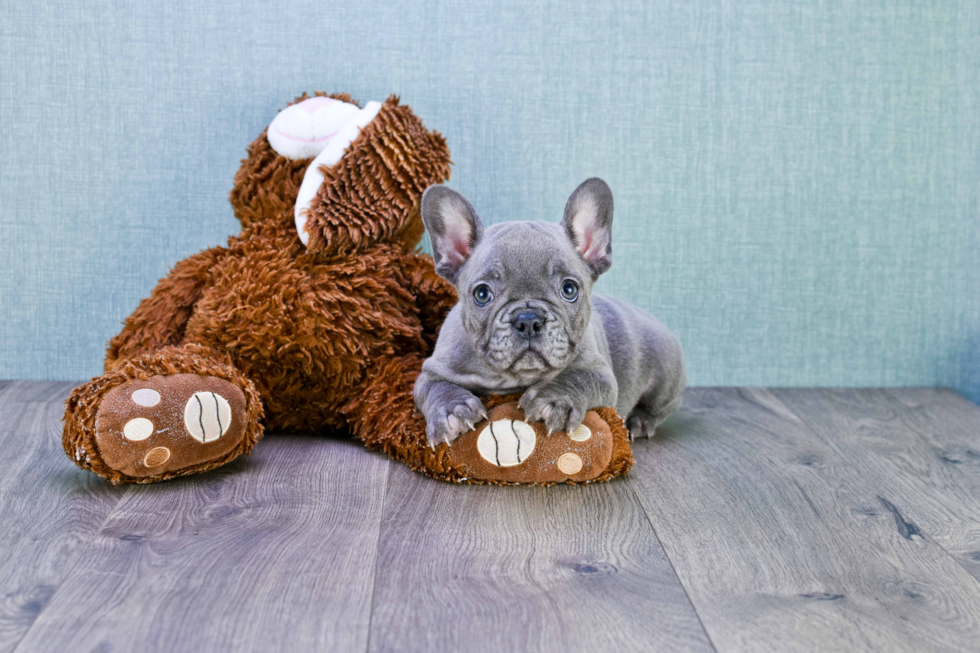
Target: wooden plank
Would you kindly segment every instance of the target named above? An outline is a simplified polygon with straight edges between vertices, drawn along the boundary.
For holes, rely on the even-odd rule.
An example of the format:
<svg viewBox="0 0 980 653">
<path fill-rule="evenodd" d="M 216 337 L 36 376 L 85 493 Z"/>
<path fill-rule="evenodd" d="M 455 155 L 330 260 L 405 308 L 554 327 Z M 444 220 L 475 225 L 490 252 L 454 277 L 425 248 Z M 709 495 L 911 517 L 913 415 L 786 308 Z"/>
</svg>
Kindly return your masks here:
<svg viewBox="0 0 980 653">
<path fill-rule="evenodd" d="M 63 403 L 72 389 L 81 383 L 73 381 L 14 381 L 8 383 L 4 386 L 0 386 L 0 403 L 24 403 L 28 402 L 39 403 L 55 402 L 61 404 L 63 412 L 64 408 Z"/>
<path fill-rule="evenodd" d="M 388 496 L 382 530 L 369 651 L 538 651 L 667 650 L 708 651 L 712 648 L 638 503 L 623 481 L 580 487 L 513 487 L 453 486 L 434 482 L 394 464 L 390 471 Z"/>
<path fill-rule="evenodd" d="M 388 460 L 349 440 L 275 435 L 262 440 L 248 462 L 241 460 L 208 474 L 147 486 L 135 486 L 114 512 L 23 641 L 19 650 L 262 651 L 316 651 L 363 650 L 367 643 L 372 585 Z"/>
<path fill-rule="evenodd" d="M 29 384 L 35 395 L 18 387 L 22 382 L 14 382 L 3 388 L 5 397 L 16 396 L 28 401 L 0 401 L 0 448 L 3 452 L 4 471 L 0 478 L 0 576 L 0 653 L 12 651 L 34 622 L 72 566 L 78 552 L 86 547 L 125 491 L 110 485 L 100 478 L 73 465 L 63 452 L 60 441 L 64 398 L 67 394 L 66 384 Z M 47 401 L 30 401 L 38 397 L 48 397 Z"/>
<path fill-rule="evenodd" d="M 838 454 L 851 461 L 865 479 L 888 498 L 878 508 L 893 513 L 898 524 L 908 523 L 929 535 L 976 578 L 980 579 L 980 408 L 954 391 L 939 389 L 911 389 L 889 390 L 862 389 L 809 391 L 781 390 L 773 392 Z"/>
<path fill-rule="evenodd" d="M 980 637 L 980 584 L 924 533 L 896 527 L 896 514 L 884 508 L 880 497 L 894 505 L 896 498 L 867 479 L 853 461 L 835 452 L 774 396 L 765 390 L 697 389 L 686 393 L 686 408 L 664 425 L 657 439 L 634 445 L 637 464 L 630 480 L 717 650 L 788 651 L 832 650 L 935 651 L 975 650 Z"/>
</svg>

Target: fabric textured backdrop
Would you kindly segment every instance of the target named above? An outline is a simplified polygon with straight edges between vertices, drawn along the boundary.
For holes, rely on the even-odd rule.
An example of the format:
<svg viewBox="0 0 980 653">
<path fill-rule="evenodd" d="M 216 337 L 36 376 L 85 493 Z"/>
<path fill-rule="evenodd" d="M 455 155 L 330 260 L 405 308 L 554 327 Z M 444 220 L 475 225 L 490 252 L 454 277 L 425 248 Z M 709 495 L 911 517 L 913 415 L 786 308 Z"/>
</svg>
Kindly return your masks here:
<svg viewBox="0 0 980 653">
<path fill-rule="evenodd" d="M 614 264 L 599 289 L 645 306 L 677 331 L 686 347 L 692 384 L 817 385 L 948 385 L 980 400 L 980 105 L 980 7 L 976 2 L 906 0 L 754 2 L 717 1 L 588 3 L 460 0 L 387 3 L 171 1 L 156 3 L 50 1 L 0 3 L 0 239 L 0 378 L 79 379 L 100 373 L 104 343 L 173 263 L 238 231 L 226 198 L 244 148 L 286 102 L 305 90 L 348 91 L 364 101 L 398 93 L 429 125 L 447 135 L 455 163 L 451 184 L 469 197 L 487 222 L 516 219 L 559 219 L 567 194 L 588 175 L 604 176 L 615 192 Z"/>
</svg>

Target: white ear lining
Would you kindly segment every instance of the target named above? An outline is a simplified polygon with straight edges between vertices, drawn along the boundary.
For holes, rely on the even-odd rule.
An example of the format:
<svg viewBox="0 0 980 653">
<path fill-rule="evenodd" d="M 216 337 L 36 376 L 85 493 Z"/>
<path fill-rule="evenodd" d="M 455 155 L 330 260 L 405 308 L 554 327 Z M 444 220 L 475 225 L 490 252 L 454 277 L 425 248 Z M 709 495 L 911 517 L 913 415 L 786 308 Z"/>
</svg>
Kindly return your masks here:
<svg viewBox="0 0 980 653">
<path fill-rule="evenodd" d="M 267 133 L 268 142 L 277 153 L 291 159 L 304 159 L 314 157 L 319 154 L 336 132 L 361 110 L 357 105 L 321 96 L 315 96 L 289 106 L 278 113 L 269 126 Z"/>
<path fill-rule="evenodd" d="M 569 225 L 573 234 L 576 247 L 582 257 L 588 260 L 592 260 L 604 253 L 608 244 L 605 232 L 601 227 L 598 221 L 598 207 L 593 197 L 585 196 L 577 201 L 569 220 Z"/>
<path fill-rule="evenodd" d="M 470 210 L 461 196 L 450 196 L 447 201 L 443 204 L 442 211 L 443 235 L 436 239 L 449 246 L 448 249 L 440 248 L 445 259 L 455 267 L 461 266 L 471 252 L 474 243 L 472 242 L 474 226 L 470 218 Z"/>
<path fill-rule="evenodd" d="M 306 172 L 297 197 L 294 214 L 296 227 L 301 241 L 306 246 L 309 241 L 309 234 L 306 227 L 308 209 L 325 177 L 319 168 L 324 166 L 329 168 L 339 162 L 350 143 L 357 138 L 361 130 L 369 124 L 379 112 L 382 106 L 381 102 L 371 101 L 342 127 L 310 164 Z"/>
<path fill-rule="evenodd" d="M 454 268 L 458 268 L 464 263 L 470 252 L 472 244 L 469 239 L 468 235 L 454 234 L 452 236 L 438 237 L 434 238 L 439 242 L 438 247 L 442 257 L 445 262 Z"/>
</svg>

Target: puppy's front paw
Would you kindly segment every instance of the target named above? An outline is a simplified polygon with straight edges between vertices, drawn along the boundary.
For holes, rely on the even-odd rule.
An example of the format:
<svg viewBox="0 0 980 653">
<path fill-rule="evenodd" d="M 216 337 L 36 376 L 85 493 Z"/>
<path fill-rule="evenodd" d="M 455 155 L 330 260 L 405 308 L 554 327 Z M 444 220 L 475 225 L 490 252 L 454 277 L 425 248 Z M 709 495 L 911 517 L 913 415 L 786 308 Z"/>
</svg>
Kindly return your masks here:
<svg viewBox="0 0 980 653">
<path fill-rule="evenodd" d="M 571 432 L 581 424 L 584 418 L 587 408 L 585 400 L 575 391 L 563 384 L 552 382 L 546 382 L 531 387 L 522 396 L 519 401 L 519 406 L 523 409 L 529 421 L 543 421 L 549 433 L 557 431 Z"/>
<path fill-rule="evenodd" d="M 433 415 L 427 416 L 426 434 L 430 446 L 434 447 L 443 442 L 450 444 L 461 435 L 473 429 L 476 423 L 486 418 L 487 414 L 483 403 L 475 395 L 465 399 L 449 403 L 436 409 Z"/>
</svg>

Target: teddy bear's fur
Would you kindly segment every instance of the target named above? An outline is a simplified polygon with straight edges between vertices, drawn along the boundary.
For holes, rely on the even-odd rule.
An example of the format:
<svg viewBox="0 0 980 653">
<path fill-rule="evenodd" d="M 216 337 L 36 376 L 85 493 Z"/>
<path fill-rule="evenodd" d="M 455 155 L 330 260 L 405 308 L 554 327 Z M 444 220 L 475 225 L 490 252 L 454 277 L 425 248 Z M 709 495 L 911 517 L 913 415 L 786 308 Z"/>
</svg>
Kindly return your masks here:
<svg viewBox="0 0 980 653">
<path fill-rule="evenodd" d="M 379 449 L 419 471 L 444 480 L 466 480 L 454 466 L 444 444 L 433 451 L 426 443 L 422 418 L 413 410 L 411 389 L 423 359 L 432 348 L 442 319 L 457 299 L 452 285 L 436 275 L 431 257 L 415 252 L 423 230 L 418 206 L 425 187 L 449 179 L 450 153 L 441 134 L 427 130 L 411 110 L 392 96 L 349 147 L 339 163 L 324 171 L 325 178 L 308 213 L 309 245 L 300 243 L 293 218 L 297 193 L 311 159 L 290 160 L 273 151 L 264 132 L 250 145 L 229 198 L 243 230 L 223 247 L 210 248 L 179 262 L 130 316 L 108 346 L 104 375 L 74 390 L 67 402 L 63 442 L 66 453 L 78 464 L 117 483 L 157 481 L 211 469 L 250 451 L 266 429 L 311 432 L 346 428 L 372 448 Z M 105 462 L 97 437 L 100 402 L 120 384 L 176 378 L 216 377 L 242 390 L 246 431 L 234 448 L 210 460 L 160 472 L 129 473 Z M 601 480 L 626 472 L 632 464 L 628 438 L 614 414 L 609 417 L 616 435 L 616 452 Z M 348 95 L 330 96 L 350 103 Z"/>
</svg>

